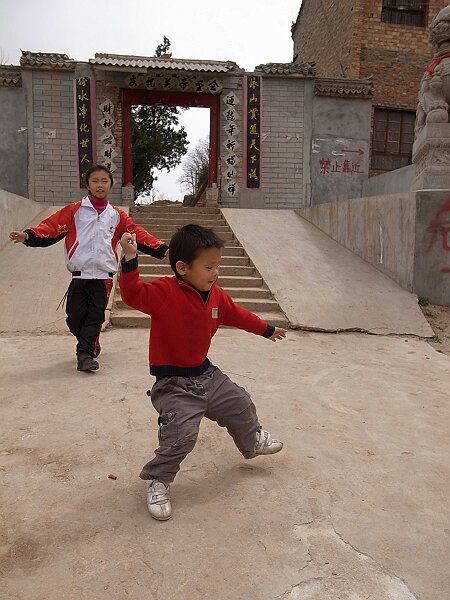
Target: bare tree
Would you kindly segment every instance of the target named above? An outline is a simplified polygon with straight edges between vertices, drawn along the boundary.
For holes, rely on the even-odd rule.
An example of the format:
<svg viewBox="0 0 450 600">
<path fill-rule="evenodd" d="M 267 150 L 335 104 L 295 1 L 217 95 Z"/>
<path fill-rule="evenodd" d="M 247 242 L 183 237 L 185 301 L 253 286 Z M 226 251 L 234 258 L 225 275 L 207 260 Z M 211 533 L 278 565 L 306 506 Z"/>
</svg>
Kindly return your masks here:
<svg viewBox="0 0 450 600">
<path fill-rule="evenodd" d="M 3 48 L 0 48 L 0 65 L 6 65 L 9 61 L 9 57 L 6 53 Z"/>
<path fill-rule="evenodd" d="M 192 150 L 188 151 L 182 163 L 182 174 L 178 181 L 181 185 L 183 185 L 188 194 L 195 196 L 200 186 L 208 179 L 209 173 L 209 138 L 207 137 L 204 139 L 200 139 Z"/>
</svg>

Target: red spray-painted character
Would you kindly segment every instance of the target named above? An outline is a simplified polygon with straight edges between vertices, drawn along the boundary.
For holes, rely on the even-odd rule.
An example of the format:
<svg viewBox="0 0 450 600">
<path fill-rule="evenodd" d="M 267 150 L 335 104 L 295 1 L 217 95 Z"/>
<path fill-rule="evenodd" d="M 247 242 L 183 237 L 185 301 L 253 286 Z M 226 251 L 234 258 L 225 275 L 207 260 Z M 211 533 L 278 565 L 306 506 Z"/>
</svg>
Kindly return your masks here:
<svg viewBox="0 0 450 600">
<path fill-rule="evenodd" d="M 446 251 L 450 251 L 450 242 L 449 238 L 450 230 L 450 199 L 445 203 L 444 203 L 429 224 L 428 229 L 433 233 L 426 251 L 428 253 L 435 244 L 439 236 L 441 236 L 441 240 L 442 250 Z M 442 273 L 450 273 L 450 267 L 442 267 L 440 271 Z"/>
</svg>

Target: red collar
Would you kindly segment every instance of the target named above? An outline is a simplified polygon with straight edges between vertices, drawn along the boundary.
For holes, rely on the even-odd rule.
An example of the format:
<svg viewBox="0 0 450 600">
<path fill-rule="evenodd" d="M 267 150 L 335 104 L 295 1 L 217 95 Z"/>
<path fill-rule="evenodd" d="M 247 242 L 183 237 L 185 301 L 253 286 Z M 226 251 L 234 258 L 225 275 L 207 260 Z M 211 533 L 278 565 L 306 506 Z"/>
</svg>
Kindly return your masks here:
<svg viewBox="0 0 450 600">
<path fill-rule="evenodd" d="M 434 72 L 436 68 L 444 58 L 446 58 L 450 57 L 450 53 L 446 53 L 433 59 L 432 63 L 430 64 L 426 70 L 426 71 L 429 75 L 433 75 Z"/>
</svg>

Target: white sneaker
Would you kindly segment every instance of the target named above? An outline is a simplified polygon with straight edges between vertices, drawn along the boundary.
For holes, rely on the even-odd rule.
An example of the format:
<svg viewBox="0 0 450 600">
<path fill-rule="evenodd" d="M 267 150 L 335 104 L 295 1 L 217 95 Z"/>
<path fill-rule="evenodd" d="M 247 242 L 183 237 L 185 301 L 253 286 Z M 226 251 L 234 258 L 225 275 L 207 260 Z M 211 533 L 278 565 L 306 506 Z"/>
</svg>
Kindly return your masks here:
<svg viewBox="0 0 450 600">
<path fill-rule="evenodd" d="M 283 442 L 272 439 L 271 434 L 267 431 L 259 429 L 256 434 L 257 441 L 255 451 L 255 456 L 261 455 L 265 455 L 274 454 L 280 451 L 283 447 Z"/>
<path fill-rule="evenodd" d="M 149 512 L 154 519 L 164 521 L 170 519 L 172 515 L 170 499 L 169 486 L 167 486 L 163 483 L 157 480 L 152 480 L 147 493 L 147 504 Z"/>
</svg>

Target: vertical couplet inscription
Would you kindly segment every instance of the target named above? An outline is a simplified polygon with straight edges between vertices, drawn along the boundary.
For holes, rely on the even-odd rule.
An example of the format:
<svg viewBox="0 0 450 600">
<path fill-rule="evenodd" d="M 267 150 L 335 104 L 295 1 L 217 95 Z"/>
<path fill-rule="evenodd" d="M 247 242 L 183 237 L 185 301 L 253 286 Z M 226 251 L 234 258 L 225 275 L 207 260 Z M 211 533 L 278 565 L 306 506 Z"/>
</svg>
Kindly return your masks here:
<svg viewBox="0 0 450 600">
<path fill-rule="evenodd" d="M 247 177 L 247 188 L 256 189 L 260 187 L 260 149 L 261 133 L 260 129 L 261 125 L 261 77 L 252 75 L 247 77 Z"/>
<path fill-rule="evenodd" d="M 92 134 L 91 117 L 90 78 L 82 77 L 76 79 L 76 114 L 77 132 L 78 138 L 77 142 L 78 150 L 78 159 L 80 187 L 84 187 L 85 183 L 84 180 L 86 171 L 89 169 L 93 162 Z"/>
</svg>

